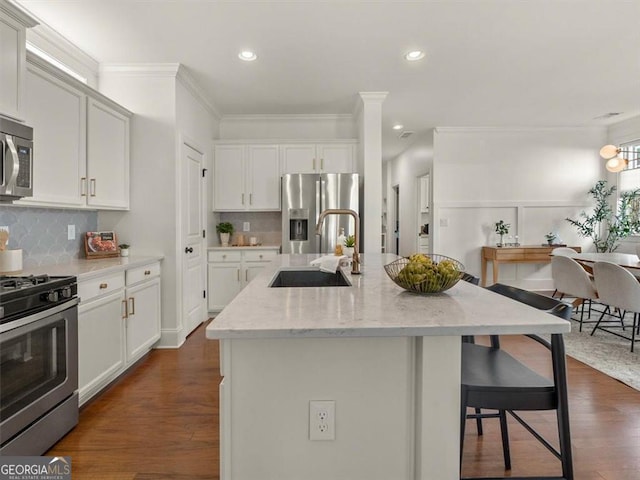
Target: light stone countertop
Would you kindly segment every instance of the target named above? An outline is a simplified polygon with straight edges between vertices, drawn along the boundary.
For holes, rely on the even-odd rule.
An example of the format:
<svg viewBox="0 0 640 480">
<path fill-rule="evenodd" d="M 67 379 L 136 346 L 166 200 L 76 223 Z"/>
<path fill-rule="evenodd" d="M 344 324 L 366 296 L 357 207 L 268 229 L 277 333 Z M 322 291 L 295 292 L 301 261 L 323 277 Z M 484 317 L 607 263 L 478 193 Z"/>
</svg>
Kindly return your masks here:
<svg viewBox="0 0 640 480">
<path fill-rule="evenodd" d="M 268 288 L 269 284 L 279 269 L 306 266 L 319 255 L 285 255 L 277 257 L 223 309 L 206 328 L 206 338 L 281 338 L 328 337 L 432 336 L 490 334 L 557 333 L 570 332 L 571 323 L 564 320 L 463 281 L 443 293 L 430 295 L 413 294 L 396 285 L 388 278 L 383 266 L 397 258 L 394 254 L 362 254 L 362 275 L 351 275 L 349 267 L 342 269 L 352 283 L 352 287 Z"/>
<path fill-rule="evenodd" d="M 28 268 L 23 270 L 19 275 L 33 275 L 46 274 L 52 276 L 76 276 L 79 281 L 86 280 L 101 275 L 123 271 L 140 266 L 147 265 L 163 259 L 164 257 L 160 255 L 153 256 L 140 256 L 118 257 L 98 259 L 75 259 L 66 263 L 40 266 Z"/>
</svg>

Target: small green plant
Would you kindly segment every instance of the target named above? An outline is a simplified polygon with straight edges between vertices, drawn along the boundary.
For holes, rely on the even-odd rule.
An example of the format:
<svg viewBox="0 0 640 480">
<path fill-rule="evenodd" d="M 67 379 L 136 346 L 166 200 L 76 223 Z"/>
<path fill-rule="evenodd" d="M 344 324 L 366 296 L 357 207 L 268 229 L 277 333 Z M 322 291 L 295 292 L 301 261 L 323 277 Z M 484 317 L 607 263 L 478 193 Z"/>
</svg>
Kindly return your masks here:
<svg viewBox="0 0 640 480">
<path fill-rule="evenodd" d="M 350 235 L 345 239 L 344 244 L 347 247 L 355 247 L 355 237 L 354 235 Z"/>
<path fill-rule="evenodd" d="M 130 245 L 125 243 L 121 243 L 123 244 L 119 244 L 118 247 L 121 249 L 126 249 L 130 248 Z"/>
<path fill-rule="evenodd" d="M 608 188 L 606 180 L 600 180 L 588 192 L 595 200 L 594 211 L 590 214 L 581 211 L 578 219 L 565 218 L 569 223 L 576 227 L 580 236 L 591 238 L 593 242 L 597 252 L 614 252 L 618 247 L 618 241 L 632 234 L 640 232 L 640 216 L 638 212 L 640 197 L 640 189 L 621 193 L 616 211 L 611 205 L 610 198 L 616 190 L 615 185 Z"/>
<path fill-rule="evenodd" d="M 556 239 L 556 235 L 552 232 L 549 232 L 549 233 L 545 235 L 545 237 L 548 243 L 551 244 L 552 244 L 555 239 Z"/>
<path fill-rule="evenodd" d="M 495 232 L 501 236 L 509 233 L 510 224 L 505 223 L 503 220 L 499 220 L 499 221 L 495 223 Z"/>
<path fill-rule="evenodd" d="M 216 229 L 217 233 L 226 233 L 233 234 L 234 230 L 233 224 L 229 222 L 222 222 L 218 224 L 217 223 Z"/>
</svg>

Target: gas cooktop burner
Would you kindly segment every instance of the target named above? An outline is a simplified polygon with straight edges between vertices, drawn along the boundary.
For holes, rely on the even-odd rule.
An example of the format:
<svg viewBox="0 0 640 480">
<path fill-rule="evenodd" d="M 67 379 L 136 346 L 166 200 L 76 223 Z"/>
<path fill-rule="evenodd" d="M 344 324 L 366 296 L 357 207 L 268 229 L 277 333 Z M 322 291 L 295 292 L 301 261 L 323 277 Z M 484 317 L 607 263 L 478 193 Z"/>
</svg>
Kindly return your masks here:
<svg viewBox="0 0 640 480">
<path fill-rule="evenodd" d="M 51 279 L 46 273 L 45 275 L 15 276 L 0 276 L 0 291 L 6 291 L 20 289 L 49 282 Z"/>
<path fill-rule="evenodd" d="M 75 276 L 51 276 L 45 275 L 15 276 L 0 276 L 0 324 L 6 323 L 14 319 L 58 305 L 77 296 L 77 282 Z"/>
</svg>

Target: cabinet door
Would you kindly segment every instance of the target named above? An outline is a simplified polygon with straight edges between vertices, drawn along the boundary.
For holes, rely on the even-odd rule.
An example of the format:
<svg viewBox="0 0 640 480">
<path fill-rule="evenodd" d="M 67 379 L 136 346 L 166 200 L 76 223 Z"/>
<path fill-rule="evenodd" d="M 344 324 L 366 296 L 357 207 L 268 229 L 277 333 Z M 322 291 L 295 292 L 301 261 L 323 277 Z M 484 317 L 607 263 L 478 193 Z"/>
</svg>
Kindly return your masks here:
<svg viewBox="0 0 640 480">
<path fill-rule="evenodd" d="M 429 213 L 429 176 L 424 176 L 420 178 L 420 208 L 422 213 Z"/>
<path fill-rule="evenodd" d="M 354 151 L 355 149 L 353 144 L 317 144 L 317 155 L 320 171 L 324 173 L 354 173 Z"/>
<path fill-rule="evenodd" d="M 208 309 L 211 311 L 218 311 L 223 309 L 240 291 L 242 286 L 241 279 L 241 267 L 239 262 L 234 264 L 208 264 Z"/>
<path fill-rule="evenodd" d="M 280 210 L 280 183 L 279 150 L 277 145 L 247 145 L 247 173 L 246 192 L 249 196 L 249 201 L 248 208 L 251 210 Z"/>
<path fill-rule="evenodd" d="M 88 205 L 99 208 L 125 210 L 129 208 L 129 118 L 95 99 L 89 98 L 87 108 L 87 163 L 88 185 Z M 152 182 L 151 176 L 147 181 Z"/>
<path fill-rule="evenodd" d="M 319 171 L 319 163 L 316 159 L 316 152 L 314 144 L 291 144 L 289 145 L 281 145 L 282 171 L 283 174 L 290 173 L 315 173 Z"/>
<path fill-rule="evenodd" d="M 28 124 L 34 128 L 33 198 L 24 198 L 20 203 L 80 207 L 86 205 L 86 98 L 84 94 L 34 65 L 29 64 L 27 72 L 27 86 L 29 93 L 26 100 L 26 119 Z"/>
<path fill-rule="evenodd" d="M 231 211 L 246 210 L 250 198 L 246 198 L 244 188 L 245 180 L 244 157 L 244 145 L 216 145 L 214 153 L 214 166 L 213 170 L 214 194 L 213 193 L 214 203 L 213 207 L 214 211 Z"/>
<path fill-rule="evenodd" d="M 161 299 L 160 279 L 156 278 L 132 287 L 128 287 L 126 291 L 127 308 L 126 329 L 126 363 L 132 363 L 145 354 L 160 337 L 160 331 L 161 313 L 160 309 Z"/>
<path fill-rule="evenodd" d="M 244 287 L 259 274 L 265 267 L 265 263 L 247 263 L 244 268 Z"/>
<path fill-rule="evenodd" d="M 79 395 L 81 404 L 85 402 L 115 378 L 118 373 L 124 366 L 123 306 L 124 298 L 124 291 L 119 291 L 102 298 L 79 306 L 78 336 L 79 340 Z"/>
<path fill-rule="evenodd" d="M 25 45 L 25 27 L 0 11 L 0 113 L 19 120 L 23 120 L 23 100 L 26 50 Z"/>
</svg>

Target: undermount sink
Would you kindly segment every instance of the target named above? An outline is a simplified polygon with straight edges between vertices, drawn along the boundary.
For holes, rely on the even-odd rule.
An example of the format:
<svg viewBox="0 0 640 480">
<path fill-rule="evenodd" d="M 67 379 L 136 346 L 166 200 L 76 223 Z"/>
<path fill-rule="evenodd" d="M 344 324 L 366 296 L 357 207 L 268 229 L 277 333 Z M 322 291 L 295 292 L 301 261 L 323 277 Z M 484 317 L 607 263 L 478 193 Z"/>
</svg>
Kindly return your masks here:
<svg viewBox="0 0 640 480">
<path fill-rule="evenodd" d="M 346 287 L 351 286 L 350 282 L 339 269 L 337 273 L 328 273 L 315 269 L 302 269 L 298 270 L 279 270 L 268 287 Z"/>
</svg>

